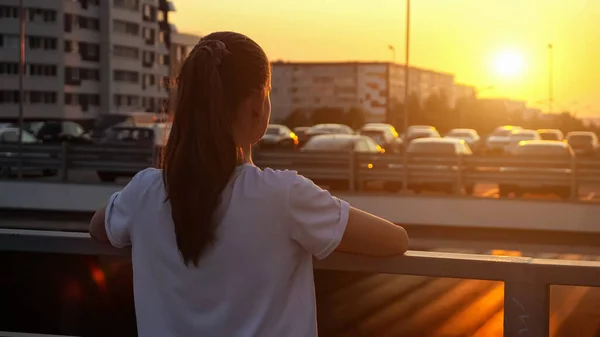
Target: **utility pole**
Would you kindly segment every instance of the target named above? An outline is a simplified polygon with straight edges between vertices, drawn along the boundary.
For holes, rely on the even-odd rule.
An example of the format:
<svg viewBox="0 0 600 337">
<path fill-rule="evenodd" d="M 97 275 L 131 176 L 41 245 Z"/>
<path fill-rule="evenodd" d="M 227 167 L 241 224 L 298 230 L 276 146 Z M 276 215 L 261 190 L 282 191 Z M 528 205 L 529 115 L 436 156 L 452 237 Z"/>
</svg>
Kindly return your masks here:
<svg viewBox="0 0 600 337">
<path fill-rule="evenodd" d="M 410 0 L 406 0 L 406 12 L 405 45 L 405 82 L 404 103 L 403 108 L 404 106 L 404 122 L 404 140 L 403 167 L 403 171 L 404 175 L 403 180 L 403 192 L 408 192 L 408 182 L 409 176 L 408 163 L 408 159 L 406 149 L 408 145 L 407 140 L 409 124 L 409 115 L 408 102 L 410 90 L 409 91 L 410 81 L 409 71 L 410 39 Z"/>
<path fill-rule="evenodd" d="M 22 145 L 24 122 L 24 102 L 25 98 L 24 87 L 25 59 L 25 9 L 23 4 L 23 0 L 19 0 L 19 15 L 20 37 L 20 46 L 19 69 L 19 99 L 18 122 L 19 127 L 18 136 L 18 154 L 19 158 L 18 163 L 18 178 L 22 179 L 23 163 L 23 150 Z"/>
<path fill-rule="evenodd" d="M 548 105 L 549 113 L 553 113 L 553 104 L 554 100 L 553 89 L 553 44 L 548 44 L 549 56 L 549 73 L 548 94 Z"/>
</svg>

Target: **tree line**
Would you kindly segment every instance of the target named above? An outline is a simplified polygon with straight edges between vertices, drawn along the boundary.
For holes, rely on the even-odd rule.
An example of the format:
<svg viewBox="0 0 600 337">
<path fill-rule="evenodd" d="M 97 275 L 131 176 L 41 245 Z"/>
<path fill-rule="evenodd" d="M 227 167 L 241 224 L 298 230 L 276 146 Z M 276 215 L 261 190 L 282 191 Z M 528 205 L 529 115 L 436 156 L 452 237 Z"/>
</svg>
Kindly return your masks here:
<svg viewBox="0 0 600 337">
<path fill-rule="evenodd" d="M 406 100 L 408 115 L 409 125 L 433 125 L 443 134 L 454 128 L 473 128 L 483 135 L 487 134 L 497 127 L 504 125 L 513 125 L 531 129 L 559 129 L 565 134 L 572 131 L 593 131 L 600 135 L 600 128 L 595 125 L 588 125 L 568 111 L 553 114 L 535 115 L 528 115 L 520 110 L 511 111 L 506 105 L 472 98 L 464 98 L 457 101 L 455 107 L 450 107 L 449 100 L 444 93 L 439 94 L 435 93 L 422 101 L 416 96 L 412 95 Z M 357 106 L 347 109 L 328 107 L 322 107 L 311 110 L 295 110 L 282 122 L 289 127 L 308 126 L 323 123 L 336 123 L 348 125 L 354 129 L 360 128 L 366 121 L 366 112 Z M 384 121 L 391 124 L 400 132 L 404 129 L 404 103 L 395 101 L 390 104 Z"/>
</svg>

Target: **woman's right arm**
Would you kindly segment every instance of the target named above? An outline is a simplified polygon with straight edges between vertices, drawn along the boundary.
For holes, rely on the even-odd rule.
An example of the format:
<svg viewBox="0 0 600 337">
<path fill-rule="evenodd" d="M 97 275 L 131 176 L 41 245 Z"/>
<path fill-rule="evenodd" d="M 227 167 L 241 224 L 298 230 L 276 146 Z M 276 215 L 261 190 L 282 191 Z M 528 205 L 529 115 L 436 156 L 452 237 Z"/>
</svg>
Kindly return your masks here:
<svg viewBox="0 0 600 337">
<path fill-rule="evenodd" d="M 309 180 L 296 174 L 289 195 L 289 210 L 291 229 L 291 237 L 307 250 L 320 259 L 327 257 L 334 250 L 342 252 L 373 256 L 386 256 L 401 255 L 408 249 L 408 239 L 405 229 L 381 218 L 352 207 L 348 203 L 333 196 L 327 191 L 322 189 Z"/>
<path fill-rule="evenodd" d="M 404 254 L 408 248 L 408 236 L 405 230 L 400 226 L 394 224 L 389 221 L 350 206 L 347 225 L 340 243 L 335 251 L 365 255 L 376 256 L 391 256 Z"/>
</svg>

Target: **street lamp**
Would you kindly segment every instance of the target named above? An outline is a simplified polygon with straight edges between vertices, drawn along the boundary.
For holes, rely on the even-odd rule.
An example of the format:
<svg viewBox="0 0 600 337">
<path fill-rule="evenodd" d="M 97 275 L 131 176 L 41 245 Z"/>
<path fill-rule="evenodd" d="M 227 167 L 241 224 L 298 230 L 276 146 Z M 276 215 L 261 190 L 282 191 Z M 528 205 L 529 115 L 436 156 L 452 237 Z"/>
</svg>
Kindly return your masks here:
<svg viewBox="0 0 600 337">
<path fill-rule="evenodd" d="M 404 104 L 403 108 L 404 112 L 404 140 L 407 140 L 408 135 L 409 123 L 408 108 L 408 104 L 410 80 L 409 72 L 410 38 L 410 0 L 406 0 L 406 17 L 405 40 L 405 81 Z M 408 159 L 406 153 L 406 149 L 409 144 L 404 144 L 403 166 L 404 170 L 403 188 L 403 192 L 407 193 L 408 189 L 408 180 L 409 176 L 408 163 Z"/>
<path fill-rule="evenodd" d="M 553 92 L 553 45 L 551 42 L 549 45 L 548 43 L 549 59 L 549 73 L 548 94 L 548 107 L 549 113 L 553 113 L 553 103 L 554 99 Z"/>
<path fill-rule="evenodd" d="M 19 68 L 19 98 L 18 121 L 19 128 L 18 135 L 18 154 L 19 158 L 18 165 L 18 178 L 22 179 L 23 159 L 22 161 L 23 153 L 22 143 L 24 123 L 24 102 L 25 98 L 24 89 L 25 57 L 25 9 L 23 4 L 23 0 L 19 0 L 19 15 L 20 37 L 20 45 Z"/>
<path fill-rule="evenodd" d="M 388 48 L 392 53 L 392 60 L 395 64 L 396 60 L 396 51 L 394 46 L 390 44 L 389 46 L 388 44 Z"/>
</svg>

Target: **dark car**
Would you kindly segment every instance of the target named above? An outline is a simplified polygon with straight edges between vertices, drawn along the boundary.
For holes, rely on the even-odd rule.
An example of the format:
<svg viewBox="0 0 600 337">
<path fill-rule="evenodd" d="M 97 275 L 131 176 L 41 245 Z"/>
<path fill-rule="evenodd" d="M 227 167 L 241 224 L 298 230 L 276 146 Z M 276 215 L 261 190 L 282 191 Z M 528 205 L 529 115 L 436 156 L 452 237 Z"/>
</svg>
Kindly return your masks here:
<svg viewBox="0 0 600 337">
<path fill-rule="evenodd" d="M 71 143 L 88 144 L 92 143 L 92 139 L 86 132 L 80 124 L 70 121 L 38 121 L 34 122 L 26 122 L 23 128 L 32 134 L 38 139 L 47 144 L 67 142 Z"/>
<path fill-rule="evenodd" d="M 296 135 L 298 138 L 298 142 L 299 142 L 298 146 L 301 147 L 307 142 L 310 137 L 307 134 L 308 130 L 310 130 L 310 127 L 306 126 L 299 126 L 301 127 L 296 127 L 292 130 Z"/>
<path fill-rule="evenodd" d="M 592 156 L 596 154 L 598 150 L 599 145 L 599 141 L 597 136 L 595 133 L 587 131 L 575 131 L 568 133 L 566 139 L 568 144 L 570 145 L 577 156 Z"/>
<path fill-rule="evenodd" d="M 564 135 L 561 130 L 555 129 L 539 129 L 537 131 L 540 136 L 541 139 L 543 140 L 560 141 L 564 140 Z"/>
<path fill-rule="evenodd" d="M 374 140 L 388 153 L 394 153 L 401 152 L 403 147 L 403 141 L 399 136 L 396 130 L 392 125 L 384 123 L 368 123 L 363 126 L 360 131 L 360 134 L 370 137 Z"/>
<path fill-rule="evenodd" d="M 145 159 L 149 162 L 156 159 L 156 155 L 160 152 L 161 148 L 165 145 L 169 135 L 170 129 L 170 124 L 162 123 L 144 125 L 130 126 L 127 124 L 117 125 L 110 128 L 106 131 L 103 139 L 98 144 L 115 149 L 114 153 L 109 152 L 101 155 L 100 160 L 106 156 L 107 161 L 114 161 L 115 157 L 121 158 L 126 164 L 130 162 L 135 163 L 143 162 Z M 99 179 L 104 182 L 113 182 L 120 177 L 132 177 L 139 171 L 135 169 L 123 169 L 119 167 L 98 170 L 97 173 Z M 139 151 L 141 157 L 137 156 L 137 151 L 124 153 L 119 153 L 119 147 L 126 149 L 152 150 L 154 157 L 148 158 L 147 152 Z"/>
<path fill-rule="evenodd" d="M 458 166 L 456 164 L 458 157 L 469 156 L 473 154 L 468 144 L 463 139 L 449 138 L 419 138 L 412 141 L 408 146 L 406 151 L 410 164 L 410 173 L 408 188 L 412 190 L 416 193 L 420 193 L 422 190 L 441 191 L 449 193 L 453 193 L 455 190 Z M 467 194 L 472 194 L 474 190 L 474 184 L 466 184 L 464 188 Z M 450 176 L 448 180 L 448 173 Z"/>
<path fill-rule="evenodd" d="M 270 124 L 267 129 L 265 134 L 259 143 L 259 150 L 280 149 L 293 150 L 297 149 L 299 142 L 297 135 L 293 132 L 285 125 Z"/>
<path fill-rule="evenodd" d="M 19 152 L 13 152 L 17 149 L 13 147 L 18 144 L 20 128 L 9 126 L 7 127 L 0 127 L 0 176 L 10 176 L 17 173 L 19 168 L 14 162 L 14 158 L 19 156 Z M 30 166 L 26 163 L 30 160 L 36 161 L 52 159 L 53 155 L 42 151 L 36 152 L 24 151 L 21 158 L 23 158 L 24 163 L 21 167 L 22 173 L 27 174 L 36 174 L 40 173 L 45 176 L 52 176 L 56 175 L 57 169 L 41 168 L 37 165 Z M 38 144 L 43 143 L 26 130 L 22 130 L 21 135 L 22 144 L 29 145 Z M 4 144 L 12 146 L 10 147 L 3 147 Z"/>
<path fill-rule="evenodd" d="M 301 150 L 302 152 L 307 153 L 332 152 L 349 152 L 371 154 L 381 154 L 385 151 L 370 137 L 359 135 L 337 134 L 332 134 L 330 135 L 318 135 L 311 138 Z M 327 179 L 314 179 L 315 183 L 322 185 L 326 185 L 334 189 L 348 189 L 349 185 L 348 179 L 340 179 L 331 178 Z"/>
<path fill-rule="evenodd" d="M 557 141 L 534 140 L 530 141 L 521 141 L 514 150 L 513 155 L 518 158 L 531 159 L 548 159 L 556 162 L 555 165 L 547 163 L 543 165 L 536 164 L 533 160 L 518 167 L 509 167 L 501 168 L 501 171 L 509 177 L 514 175 L 517 180 L 522 180 L 527 176 L 539 177 L 543 175 L 544 179 L 534 180 L 527 182 L 509 184 L 505 183 L 499 184 L 499 196 L 505 197 L 511 194 L 519 196 L 529 192 L 536 193 L 550 193 L 555 194 L 563 198 L 569 198 L 571 194 L 571 182 L 569 178 L 571 174 L 571 170 L 570 163 L 573 158 L 574 153 L 569 144 L 562 141 Z"/>
</svg>

